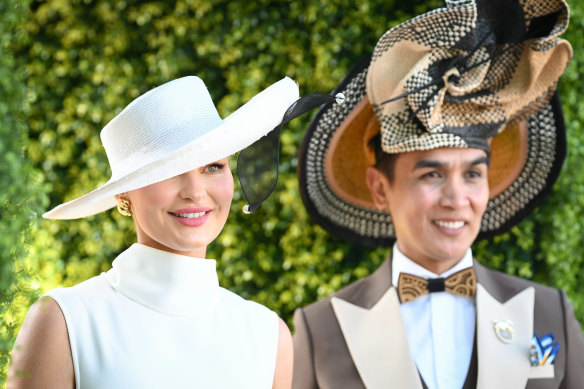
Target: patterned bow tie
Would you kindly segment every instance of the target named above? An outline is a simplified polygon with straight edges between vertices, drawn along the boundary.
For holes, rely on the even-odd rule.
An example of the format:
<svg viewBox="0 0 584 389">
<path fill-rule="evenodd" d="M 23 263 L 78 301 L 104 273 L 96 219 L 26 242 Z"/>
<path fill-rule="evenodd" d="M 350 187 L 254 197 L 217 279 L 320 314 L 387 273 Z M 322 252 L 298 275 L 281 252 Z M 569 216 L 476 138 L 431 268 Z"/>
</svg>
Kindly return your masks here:
<svg viewBox="0 0 584 389">
<path fill-rule="evenodd" d="M 473 268 L 471 267 L 455 273 L 446 278 L 442 278 L 426 279 L 405 273 L 400 273 L 398 281 L 398 295 L 401 303 L 407 303 L 427 293 L 446 291 L 459 295 L 469 297 L 474 297 L 476 292 L 476 276 Z"/>
</svg>

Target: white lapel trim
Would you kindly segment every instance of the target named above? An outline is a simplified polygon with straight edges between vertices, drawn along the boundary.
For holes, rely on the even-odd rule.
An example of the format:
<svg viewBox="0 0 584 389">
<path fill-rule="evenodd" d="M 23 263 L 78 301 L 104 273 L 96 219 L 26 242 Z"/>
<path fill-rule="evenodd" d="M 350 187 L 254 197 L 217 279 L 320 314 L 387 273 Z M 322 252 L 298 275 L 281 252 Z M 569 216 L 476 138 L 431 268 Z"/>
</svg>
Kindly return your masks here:
<svg viewBox="0 0 584 389">
<path fill-rule="evenodd" d="M 331 303 L 354 363 L 366 388 L 372 389 L 394 387 L 411 389 L 421 389 L 422 385 L 416 366 L 410 351 L 404 326 L 399 307 L 399 302 L 395 288 L 391 287 L 375 305 L 370 309 L 363 308 L 336 297 L 331 298 Z"/>
<path fill-rule="evenodd" d="M 526 386 L 530 370 L 529 349 L 533 335 L 533 316 L 535 291 L 533 287 L 527 288 L 503 304 L 499 303 L 482 285 L 478 283 L 476 296 L 477 308 L 478 377 L 477 382 L 477 389 L 484 389 L 496 388 L 501 389 L 522 388 Z M 512 343 L 507 344 L 498 339 L 495 332 L 493 323 L 498 320 L 509 320 L 514 323 L 515 339 Z"/>
</svg>

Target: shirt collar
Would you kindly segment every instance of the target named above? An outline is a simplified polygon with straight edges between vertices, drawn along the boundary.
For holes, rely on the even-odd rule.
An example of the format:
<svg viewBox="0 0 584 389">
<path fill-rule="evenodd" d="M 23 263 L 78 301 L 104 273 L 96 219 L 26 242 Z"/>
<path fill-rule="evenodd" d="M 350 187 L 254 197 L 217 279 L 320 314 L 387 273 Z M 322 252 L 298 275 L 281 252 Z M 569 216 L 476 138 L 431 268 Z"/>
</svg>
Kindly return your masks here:
<svg viewBox="0 0 584 389">
<path fill-rule="evenodd" d="M 473 266 L 472 250 L 469 248 L 463 258 L 454 266 L 443 273 L 438 275 L 430 271 L 416 263 L 407 257 L 400 251 L 396 242 L 393 246 L 392 257 L 392 285 L 397 286 L 400 273 L 408 273 L 420 277 L 428 279 L 429 278 L 446 277 L 459 271 Z"/>
</svg>

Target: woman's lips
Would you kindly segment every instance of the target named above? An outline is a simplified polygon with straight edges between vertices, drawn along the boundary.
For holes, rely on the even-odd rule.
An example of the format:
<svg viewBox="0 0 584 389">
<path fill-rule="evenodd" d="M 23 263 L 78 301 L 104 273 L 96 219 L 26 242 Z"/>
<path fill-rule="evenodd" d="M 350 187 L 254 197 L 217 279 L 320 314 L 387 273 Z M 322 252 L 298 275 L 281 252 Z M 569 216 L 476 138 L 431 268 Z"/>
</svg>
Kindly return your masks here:
<svg viewBox="0 0 584 389">
<path fill-rule="evenodd" d="M 194 207 L 190 208 L 180 209 L 173 212 L 169 212 L 170 215 L 174 217 L 177 221 L 183 225 L 190 227 L 195 227 L 203 225 L 208 218 L 211 211 L 211 209 L 206 207 Z"/>
</svg>

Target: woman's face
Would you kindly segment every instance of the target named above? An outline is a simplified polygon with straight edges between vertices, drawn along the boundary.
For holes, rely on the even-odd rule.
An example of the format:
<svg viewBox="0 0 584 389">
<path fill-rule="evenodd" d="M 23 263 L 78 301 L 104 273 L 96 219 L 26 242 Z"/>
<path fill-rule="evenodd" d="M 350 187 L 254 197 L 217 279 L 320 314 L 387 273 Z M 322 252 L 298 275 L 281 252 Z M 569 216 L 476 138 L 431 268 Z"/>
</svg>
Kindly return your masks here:
<svg viewBox="0 0 584 389">
<path fill-rule="evenodd" d="M 130 201 L 139 243 L 155 248 L 183 255 L 205 258 L 207 246 L 218 236 L 226 223 L 234 191 L 233 177 L 228 165 L 228 159 L 226 158 L 169 179 L 118 195 Z"/>
</svg>

